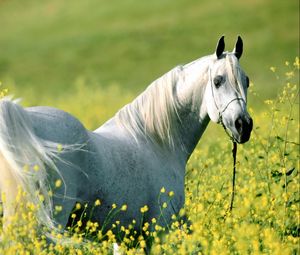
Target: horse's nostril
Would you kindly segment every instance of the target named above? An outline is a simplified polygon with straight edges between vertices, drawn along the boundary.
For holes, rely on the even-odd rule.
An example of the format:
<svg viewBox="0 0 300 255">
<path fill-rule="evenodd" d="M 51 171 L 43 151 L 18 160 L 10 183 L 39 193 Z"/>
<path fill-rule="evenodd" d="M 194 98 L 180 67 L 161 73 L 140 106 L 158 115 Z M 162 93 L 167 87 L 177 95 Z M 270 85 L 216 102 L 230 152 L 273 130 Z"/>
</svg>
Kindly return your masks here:
<svg viewBox="0 0 300 255">
<path fill-rule="evenodd" d="M 243 122 L 241 118 L 238 118 L 235 122 L 235 126 L 238 132 L 239 131 L 240 132 L 242 128 L 243 124 Z"/>
</svg>

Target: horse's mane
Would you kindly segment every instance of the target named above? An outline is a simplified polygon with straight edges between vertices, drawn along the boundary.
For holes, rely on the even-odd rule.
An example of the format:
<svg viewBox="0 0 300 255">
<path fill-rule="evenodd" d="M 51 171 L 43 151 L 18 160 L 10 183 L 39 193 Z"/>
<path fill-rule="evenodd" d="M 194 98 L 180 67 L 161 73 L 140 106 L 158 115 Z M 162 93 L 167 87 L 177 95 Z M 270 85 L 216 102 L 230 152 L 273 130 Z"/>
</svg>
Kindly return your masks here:
<svg viewBox="0 0 300 255">
<path fill-rule="evenodd" d="M 161 145 L 166 145 L 172 148 L 175 144 L 174 139 L 180 139 L 179 130 L 180 120 L 177 111 L 179 103 L 177 97 L 176 85 L 182 75 L 182 66 L 178 66 L 173 69 L 149 85 L 147 89 L 131 103 L 123 107 L 116 115 L 116 120 L 119 125 L 126 130 L 138 141 L 138 137 L 144 137 L 152 141 Z M 230 82 L 235 90 L 245 99 L 244 90 L 242 86 L 242 76 L 243 74 L 237 58 L 232 53 L 227 53 L 225 56 L 225 66 Z M 197 104 L 199 103 L 196 98 L 200 98 L 199 94 L 195 96 L 193 104 Z M 206 57 L 203 57 L 202 60 L 210 61 L 210 56 Z M 198 94 L 199 91 L 196 87 L 194 94 Z M 199 107 L 199 105 L 195 105 L 192 107 Z M 176 142 L 181 142 L 180 140 Z"/>
<path fill-rule="evenodd" d="M 178 66 L 151 83 L 146 90 L 131 103 L 123 107 L 116 115 L 116 119 L 119 125 L 127 130 L 136 140 L 140 136 L 146 137 L 148 139 L 159 144 L 164 145 L 174 146 L 174 139 L 178 130 L 179 121 L 178 123 L 177 107 L 178 103 L 176 96 L 176 86 L 182 67 Z"/>
</svg>

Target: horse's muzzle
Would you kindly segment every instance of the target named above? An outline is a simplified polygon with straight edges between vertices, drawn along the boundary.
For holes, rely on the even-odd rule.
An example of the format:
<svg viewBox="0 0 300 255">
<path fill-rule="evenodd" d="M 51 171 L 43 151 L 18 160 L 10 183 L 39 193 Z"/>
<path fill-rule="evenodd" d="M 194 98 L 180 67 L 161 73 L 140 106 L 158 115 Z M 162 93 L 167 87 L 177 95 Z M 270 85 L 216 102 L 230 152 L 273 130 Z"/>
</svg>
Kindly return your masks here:
<svg viewBox="0 0 300 255">
<path fill-rule="evenodd" d="M 253 126 L 253 122 L 252 118 L 251 118 L 240 117 L 235 120 L 235 127 L 238 134 L 238 137 L 235 137 L 236 141 L 241 144 L 247 142 L 250 138 L 251 133 Z"/>
</svg>

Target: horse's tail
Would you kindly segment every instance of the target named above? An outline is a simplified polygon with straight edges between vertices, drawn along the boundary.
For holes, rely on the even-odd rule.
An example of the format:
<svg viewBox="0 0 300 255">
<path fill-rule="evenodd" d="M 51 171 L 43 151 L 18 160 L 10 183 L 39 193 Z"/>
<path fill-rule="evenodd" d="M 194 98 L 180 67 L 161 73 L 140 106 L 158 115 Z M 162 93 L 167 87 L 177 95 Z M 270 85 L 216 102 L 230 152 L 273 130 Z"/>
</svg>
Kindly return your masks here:
<svg viewBox="0 0 300 255">
<path fill-rule="evenodd" d="M 58 151 L 57 144 L 44 140 L 35 135 L 29 114 L 16 102 L 7 97 L 0 99 L 0 189 L 2 193 L 3 215 L 4 226 L 8 225 L 10 216 L 14 214 L 18 206 L 16 203 L 17 201 L 18 189 L 24 191 L 25 196 L 24 200 L 28 203 L 35 206 L 36 220 L 47 228 L 51 231 L 56 228 L 55 223 L 52 218 L 52 202 L 47 181 L 47 176 L 46 169 L 57 171 L 54 161 L 58 156 Z"/>
</svg>

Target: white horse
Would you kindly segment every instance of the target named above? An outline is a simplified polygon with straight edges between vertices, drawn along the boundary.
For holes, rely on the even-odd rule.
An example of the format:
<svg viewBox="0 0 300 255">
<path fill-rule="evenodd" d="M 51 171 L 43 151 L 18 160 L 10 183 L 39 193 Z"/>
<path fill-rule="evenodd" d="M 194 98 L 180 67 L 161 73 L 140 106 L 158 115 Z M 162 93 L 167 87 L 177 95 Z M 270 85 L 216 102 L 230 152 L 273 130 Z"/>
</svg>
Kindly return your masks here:
<svg viewBox="0 0 300 255">
<path fill-rule="evenodd" d="M 65 112 L 54 108 L 42 107 L 23 108 L 8 97 L 0 100 L 0 190 L 6 194 L 4 205 L 4 222 L 18 209 L 14 204 L 18 186 L 26 191 L 28 200 L 39 206 L 36 217 L 40 223 L 52 229 L 58 224 L 67 227 L 70 215 L 77 202 L 88 204 L 86 211 L 91 220 L 103 225 L 113 203 L 118 206 L 127 205 L 127 211 L 121 211 L 106 224 L 106 230 L 118 219 L 125 227 L 135 219 L 138 232 L 141 221 L 150 222 L 152 218 L 160 218 L 158 223 L 165 227 L 171 220 L 171 215 L 177 214 L 184 204 L 184 184 L 186 163 L 207 126 L 210 120 L 220 123 L 229 131 L 236 142 L 243 143 L 249 140 L 253 122 L 246 109 L 248 80 L 238 61 L 242 54 L 243 48 L 242 38 L 238 38 L 233 52 L 224 52 L 224 36 L 218 41 L 216 52 L 185 65 L 176 67 L 155 81 L 139 96 L 131 103 L 125 106 L 112 118 L 93 132 L 86 129 L 76 118 Z M 164 217 L 159 217 L 161 213 L 158 199 L 162 186 L 168 191 L 174 191 L 174 196 L 164 211 Z M 62 212 L 53 214 L 54 205 L 62 205 Z M 141 218 L 140 208 L 146 205 L 150 208 Z M 63 180 L 62 188 L 56 188 L 54 184 L 57 179 Z M 102 205 L 91 209 L 98 198 Z M 168 200 L 167 194 L 160 196 L 162 203 Z M 44 197 L 44 202 L 39 199 L 41 193 Z M 49 190 L 52 190 L 53 196 L 49 196 Z"/>
</svg>

